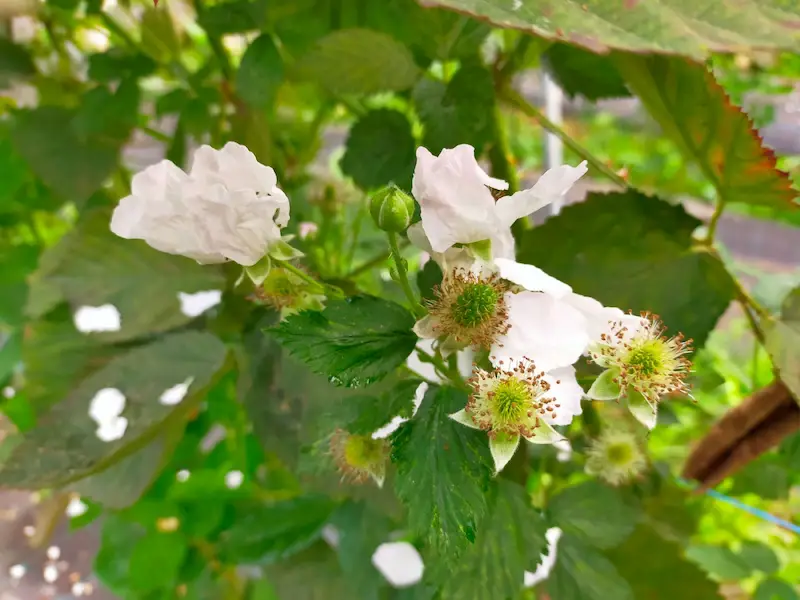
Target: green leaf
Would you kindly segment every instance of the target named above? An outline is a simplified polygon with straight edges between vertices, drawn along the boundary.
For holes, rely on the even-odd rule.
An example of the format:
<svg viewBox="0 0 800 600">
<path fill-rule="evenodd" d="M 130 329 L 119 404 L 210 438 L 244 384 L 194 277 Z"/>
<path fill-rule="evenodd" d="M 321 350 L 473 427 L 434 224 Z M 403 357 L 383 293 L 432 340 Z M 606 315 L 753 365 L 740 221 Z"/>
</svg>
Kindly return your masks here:
<svg viewBox="0 0 800 600">
<path fill-rule="evenodd" d="M 39 269 L 34 276 L 28 312 L 31 316 L 39 316 L 43 308 L 36 305 L 38 292 L 42 285 L 54 288 L 68 301 L 74 313 L 82 307 L 99 307 L 110 303 L 120 312 L 121 328 L 117 331 L 91 333 L 87 336 L 103 342 L 132 339 L 146 334 L 163 331 L 185 324 L 193 318 L 182 310 L 181 295 L 224 288 L 224 279 L 219 269 L 212 266 L 202 266 L 188 259 L 159 252 L 138 241 L 123 240 L 110 232 L 108 213 L 100 209 L 87 214 L 77 227 L 42 256 Z"/>
<path fill-rule="evenodd" d="M 1 257 L 0 262 L 0 287 L 3 291 L 0 295 L 0 323 L 10 327 L 21 325 L 23 320 L 23 310 L 27 297 L 28 287 L 26 279 L 36 267 L 39 255 L 39 248 L 31 245 L 16 245 L 14 246 L 0 246 Z"/>
<path fill-rule="evenodd" d="M 392 460 L 398 466 L 395 487 L 399 498 L 409 507 L 409 525 L 413 531 L 426 535 L 433 546 L 439 552 L 454 555 L 475 539 L 479 524 L 487 509 L 485 495 L 494 470 L 485 433 L 468 428 L 450 419 L 449 415 L 464 408 L 467 399 L 465 394 L 449 387 L 431 387 L 426 394 L 416 416 L 394 434 Z"/>
<path fill-rule="evenodd" d="M 414 88 L 413 97 L 420 119 L 424 126 L 423 145 L 435 155 L 445 148 L 451 148 L 463 143 L 472 144 L 476 149 L 476 153 L 480 154 L 484 145 L 492 140 L 494 135 L 494 110 L 495 104 L 494 85 L 491 73 L 479 63 L 469 62 L 462 66 L 447 84 L 427 78 L 421 80 Z"/>
<path fill-rule="evenodd" d="M 417 285 L 420 291 L 421 298 L 424 300 L 433 300 L 435 297 L 434 288 L 442 283 L 443 275 L 442 270 L 434 260 L 428 260 L 423 267 L 417 274 Z"/>
<path fill-rule="evenodd" d="M 340 300 L 330 300 L 323 312 L 306 311 L 288 318 L 277 327 L 269 331 L 295 356 L 302 361 L 313 371 L 327 376 L 333 384 L 351 387 L 367 386 L 384 377 L 404 362 L 416 345 L 417 337 L 413 332 L 414 318 L 406 309 L 392 302 L 369 296 L 358 296 Z"/>
<path fill-rule="evenodd" d="M 212 334 L 189 331 L 168 335 L 154 342 L 131 350 L 112 360 L 104 367 L 83 380 L 77 388 L 39 420 L 36 428 L 25 433 L 21 443 L 14 448 L 10 458 L 0 465 L 0 486 L 34 489 L 63 485 L 100 471 L 142 447 L 161 431 L 165 421 L 180 420 L 193 406 L 192 398 L 201 398 L 197 394 L 221 367 L 226 355 L 226 347 Z M 90 404 L 97 392 L 106 388 L 116 388 L 126 397 L 123 415 L 129 422 L 122 438 L 109 442 L 102 441 L 96 434 L 97 424 L 88 414 Z M 188 397 L 176 405 L 164 405 L 158 400 L 165 391 L 192 378 Z"/>
<path fill-rule="evenodd" d="M 265 108 L 273 105 L 279 88 L 284 78 L 284 63 L 270 34 L 262 34 L 249 45 L 241 61 L 236 77 L 236 90 L 240 97 L 247 103 L 256 108 Z"/>
<path fill-rule="evenodd" d="M 575 292 L 593 297 L 605 304 L 636 312 L 647 310 L 659 315 L 672 333 L 682 332 L 687 338 L 692 338 L 696 348 L 700 348 L 733 298 L 732 282 L 722 263 L 710 254 L 693 249 L 692 234 L 700 222 L 681 208 L 631 190 L 623 193 L 590 194 L 584 203 L 567 206 L 560 215 L 521 236 L 517 258 L 540 268 L 573 286 Z M 558 245 L 559 252 L 550 251 Z"/>
<path fill-rule="evenodd" d="M 386 587 L 386 581 L 373 565 L 371 559 L 373 554 L 378 546 L 390 539 L 391 525 L 388 518 L 369 507 L 366 503 L 350 501 L 339 508 L 331 519 L 331 524 L 335 526 L 340 535 L 337 551 L 342 571 L 353 593 L 359 597 L 369 597 L 378 593 L 381 588 Z"/>
<path fill-rule="evenodd" d="M 155 60 L 162 63 L 167 63 L 179 56 L 181 51 L 180 39 L 170 12 L 163 7 L 147 6 L 141 19 L 141 48 Z"/>
<path fill-rule="evenodd" d="M 74 110 L 51 106 L 44 106 L 18 113 L 12 131 L 12 138 L 19 153 L 28 163 L 34 172 L 51 188 L 70 200 L 82 202 L 98 190 L 117 165 L 118 141 L 94 136 L 86 138 L 80 137 L 70 124 L 77 114 Z"/>
<path fill-rule="evenodd" d="M 120 48 L 110 48 L 107 52 L 93 54 L 88 57 L 89 63 L 89 78 L 100 83 L 107 83 L 127 78 L 140 78 L 151 74 L 157 67 L 156 62 L 145 54 L 132 54 Z"/>
<path fill-rule="evenodd" d="M 778 558 L 773 549 L 762 543 L 753 541 L 743 542 L 742 547 L 739 552 L 739 557 L 750 569 L 759 571 L 768 574 L 776 573 L 780 568 L 780 563 Z"/>
<path fill-rule="evenodd" d="M 125 508 L 135 503 L 153 482 L 167 457 L 167 449 L 172 449 L 174 443 L 168 444 L 166 435 L 162 434 L 141 449 L 104 470 L 74 484 L 71 488 L 82 497 L 87 497 L 108 508 L 115 509 Z"/>
<path fill-rule="evenodd" d="M 731 103 L 725 92 L 705 66 L 684 59 L 659 56 L 620 55 L 615 56 L 615 63 L 629 86 L 638 96 L 666 134 L 677 144 L 685 156 L 697 163 L 708 180 L 714 185 L 723 201 L 799 208 L 795 201 L 798 193 L 792 189 L 788 174 L 776 169 L 776 158 L 772 151 L 763 147 L 760 138 L 746 113 Z"/>
<path fill-rule="evenodd" d="M 319 495 L 308 495 L 269 505 L 242 504 L 237 512 L 234 524 L 222 534 L 218 546 L 220 555 L 224 560 L 236 562 L 258 561 L 261 565 L 279 561 L 308 547 L 319 538 L 321 530 L 336 507 L 335 502 L 330 498 Z"/>
<path fill-rule="evenodd" d="M 411 130 L 411 125 L 405 115 L 397 111 L 388 109 L 371 110 L 363 116 L 352 126 L 346 145 L 346 149 L 340 164 L 343 173 L 351 177 L 358 186 L 365 190 L 377 188 L 393 182 L 402 188 L 409 189 L 415 164 L 416 143 Z"/>
<path fill-rule="evenodd" d="M 187 554 L 188 546 L 186 538 L 178 533 L 165 533 L 151 532 L 136 543 L 133 547 L 130 558 L 129 571 L 130 589 L 140 592 L 146 592 L 167 588 L 171 591 L 177 583 L 178 572 Z"/>
<path fill-rule="evenodd" d="M 691 545 L 686 552 L 686 557 L 696 564 L 704 571 L 722 581 L 735 581 L 746 578 L 752 573 L 753 569 L 730 549 L 722 546 L 704 545 Z"/>
<path fill-rule="evenodd" d="M 267 4 L 266 0 L 233 0 L 235 1 L 218 3 L 204 8 L 198 16 L 198 22 L 209 35 L 218 36 L 233 33 L 243 33 L 259 29 L 265 22 L 266 18 Z"/>
<path fill-rule="evenodd" d="M 597 550 L 570 534 L 563 534 L 559 540 L 557 548 L 557 560 L 545 585 L 550 596 L 559 600 L 610 600 L 639 600 L 639 597 L 634 595 L 628 583 L 622 578 L 613 564 Z"/>
<path fill-rule="evenodd" d="M 277 565 L 271 566 L 265 569 L 266 577 L 275 593 L 274 597 L 266 596 L 266 600 L 314 600 L 347 599 L 352 598 L 352 591 L 342 572 L 336 555 L 328 545 L 320 541 L 301 553 Z"/>
<path fill-rule="evenodd" d="M 777 500 L 787 498 L 791 487 L 791 482 L 789 478 L 789 473 L 786 468 L 776 456 L 767 454 L 761 456 L 748 464 L 733 477 L 734 484 L 730 491 L 730 495 L 740 495 L 753 494 L 767 500 Z"/>
<path fill-rule="evenodd" d="M 618 368 L 614 369 L 607 369 L 600 374 L 595 380 L 586 394 L 588 398 L 601 401 L 616 400 L 620 397 L 622 391 L 619 384 L 614 380 L 619 378 L 620 372 Z"/>
<path fill-rule="evenodd" d="M 624 544 L 609 552 L 609 556 L 621 575 L 627 580 L 633 590 L 636 600 L 675 600 L 675 598 L 690 598 L 694 600 L 721 600 L 717 585 L 711 581 L 693 564 L 684 559 L 681 545 L 664 540 L 648 527 L 640 526 Z"/>
<path fill-rule="evenodd" d="M 339 408 L 333 418 L 337 422 L 341 423 L 342 427 L 350 433 L 361 435 L 369 435 L 388 423 L 394 417 L 399 416 L 411 419 L 415 394 L 422 381 L 418 379 L 409 379 L 398 382 L 387 391 L 379 395 L 359 396 L 343 398 Z M 326 416 L 329 431 L 333 424 L 330 414 Z"/>
<path fill-rule="evenodd" d="M 45 319 L 28 324 L 22 347 L 22 357 L 25 365 L 26 379 L 25 393 L 38 414 L 64 398 L 73 388 L 78 381 L 95 369 L 106 363 L 117 352 L 103 352 L 95 339 L 79 333 L 65 314 L 66 310 L 59 310 Z"/>
<path fill-rule="evenodd" d="M 6 38 L 0 38 L 0 85 L 7 86 L 15 79 L 31 77 L 36 74 L 36 67 L 28 51 L 23 47 L 14 43 Z"/>
<path fill-rule="evenodd" d="M 143 539 L 146 531 L 141 526 L 127 521 L 117 514 L 113 514 L 104 520 L 101 538 L 101 545 L 95 557 L 93 570 L 103 584 L 119 596 L 124 597 L 129 593 L 129 566 L 133 550 L 139 540 Z"/>
<path fill-rule="evenodd" d="M 525 570 L 534 571 L 540 560 L 541 555 L 546 549 L 546 524 L 537 511 L 532 507 L 527 494 L 521 486 L 499 478 L 490 488 L 488 514 L 479 527 L 475 541 L 453 565 L 446 565 L 438 575 L 445 578 L 441 599 L 493 600 L 516 597 L 522 587 Z"/>
<path fill-rule="evenodd" d="M 424 0 L 423 5 L 444 7 L 479 18 L 501 27 L 517 29 L 550 39 L 578 44 L 596 52 L 604 52 L 611 48 L 640 52 L 656 52 L 687 55 L 701 60 L 712 51 L 738 51 L 745 47 L 779 48 L 794 49 L 798 47 L 798 33 L 792 26 L 800 17 L 800 9 L 794 3 L 775 1 L 720 6 L 718 0 L 698 0 L 690 3 L 680 0 L 663 0 L 656 4 L 635 1 L 603 0 L 587 3 L 544 0 L 521 0 L 517 2 L 465 0 Z"/>
<path fill-rule="evenodd" d="M 772 321 L 765 321 L 766 347 L 772 358 L 776 369 L 796 400 L 800 403 L 800 287 L 790 293 L 784 301 L 780 319 Z"/>
<path fill-rule="evenodd" d="M 596 101 L 600 99 L 626 97 L 631 95 L 610 57 L 599 55 L 566 43 L 557 43 L 551 45 L 543 54 L 543 59 L 549 67 L 549 71 L 560 86 L 569 96 L 573 98 L 579 95 L 591 101 Z"/>
<path fill-rule="evenodd" d="M 140 97 L 140 90 L 135 79 L 129 78 L 124 80 L 113 93 L 107 88 L 103 86 L 95 88 L 84 94 L 81 105 L 72 123 L 75 132 L 81 140 L 93 137 L 119 145 L 125 144 L 137 122 Z"/>
<path fill-rule="evenodd" d="M 774 578 L 769 578 L 762 581 L 756 590 L 752 600 L 797 600 L 799 596 L 795 590 L 788 582 Z"/>
<path fill-rule="evenodd" d="M 407 48 L 388 35 L 368 29 L 341 29 L 333 32 L 320 39 L 310 51 L 297 62 L 295 74 L 300 78 L 313 80 L 334 94 L 340 95 L 345 94 L 366 95 L 384 91 L 400 91 L 410 88 L 420 76 L 420 71 Z"/>
<path fill-rule="evenodd" d="M 592 296 L 604 304 L 636 312 L 647 310 L 659 315 L 672 333 L 682 332 L 687 338 L 692 338 L 696 348 L 700 348 L 733 297 L 732 282 L 722 263 L 713 256 L 692 248 L 692 232 L 701 223 L 679 206 L 674 206 L 631 190 L 623 193 L 590 194 L 586 202 L 566 207 L 560 215 L 522 236 L 517 254 L 520 260 L 537 266 L 551 275 L 571 284 L 577 293 Z M 557 244 L 562 249 L 558 252 L 549 251 Z"/>
<path fill-rule="evenodd" d="M 553 498 L 548 505 L 548 513 L 553 522 L 565 532 L 581 538 L 599 548 L 610 548 L 617 545 L 633 532 L 640 512 L 625 502 L 618 491 L 593 481 L 589 481 L 565 489 Z"/>
</svg>

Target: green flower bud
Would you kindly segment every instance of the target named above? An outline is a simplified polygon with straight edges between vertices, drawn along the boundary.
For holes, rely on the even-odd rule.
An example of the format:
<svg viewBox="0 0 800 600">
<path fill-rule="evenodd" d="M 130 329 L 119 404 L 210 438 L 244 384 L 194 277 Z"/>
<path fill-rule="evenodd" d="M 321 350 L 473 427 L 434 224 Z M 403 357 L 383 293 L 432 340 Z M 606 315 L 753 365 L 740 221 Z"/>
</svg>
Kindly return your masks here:
<svg viewBox="0 0 800 600">
<path fill-rule="evenodd" d="M 410 224 L 414 214 L 415 206 L 414 201 L 411 197 L 396 186 L 392 184 L 378 191 L 370 200 L 370 212 L 374 221 L 379 228 L 388 232 L 401 232 L 406 230 Z"/>
</svg>

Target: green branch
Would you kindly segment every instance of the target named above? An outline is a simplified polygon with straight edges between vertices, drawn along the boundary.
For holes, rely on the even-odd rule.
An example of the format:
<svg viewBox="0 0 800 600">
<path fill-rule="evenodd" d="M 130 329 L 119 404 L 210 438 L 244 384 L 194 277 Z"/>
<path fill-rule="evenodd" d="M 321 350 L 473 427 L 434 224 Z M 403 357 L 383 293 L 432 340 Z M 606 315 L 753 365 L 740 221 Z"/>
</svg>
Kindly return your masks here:
<svg viewBox="0 0 800 600">
<path fill-rule="evenodd" d="M 397 272 L 398 282 L 403 290 L 409 303 L 410 308 L 417 318 L 421 317 L 425 315 L 425 310 L 419 303 L 411 287 L 404 262 L 397 241 L 397 234 L 394 232 L 387 232 L 387 234 L 391 250 L 391 254 L 393 258 Z"/>
<path fill-rule="evenodd" d="M 527 116 L 537 120 L 542 127 L 555 135 L 571 150 L 583 159 L 596 170 L 623 189 L 628 187 L 624 179 L 610 168 L 606 164 L 577 142 L 559 126 L 546 117 L 541 111 L 526 100 L 516 91 L 508 87 L 500 92 L 501 99 Z"/>
</svg>

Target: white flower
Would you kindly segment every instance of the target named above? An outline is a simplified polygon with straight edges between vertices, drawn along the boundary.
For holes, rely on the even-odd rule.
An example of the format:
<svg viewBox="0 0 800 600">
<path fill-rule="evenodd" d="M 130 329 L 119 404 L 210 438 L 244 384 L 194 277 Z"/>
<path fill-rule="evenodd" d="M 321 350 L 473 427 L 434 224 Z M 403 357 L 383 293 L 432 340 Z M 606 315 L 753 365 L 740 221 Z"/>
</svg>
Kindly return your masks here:
<svg viewBox="0 0 800 600">
<path fill-rule="evenodd" d="M 271 168 L 260 164 L 252 153 L 243 146 L 230 142 L 219 152 L 206 145 L 196 151 L 192 171 L 188 174 L 166 159 L 133 176 L 131 195 L 121 200 L 112 217 L 111 231 L 125 239 L 142 239 L 155 249 L 168 253 L 187 256 L 203 264 L 222 263 L 230 259 L 244 266 L 252 266 L 266 254 L 270 245 L 280 240 L 280 228 L 287 224 L 289 217 L 289 200 L 277 186 L 276 175 Z"/>
<path fill-rule="evenodd" d="M 442 253 L 457 243 L 466 244 L 487 240 L 492 240 L 494 256 L 513 257 L 513 242 L 509 229 L 516 220 L 541 208 L 562 196 L 587 170 L 585 162 L 576 167 L 560 166 L 546 172 L 532 188 L 495 200 L 490 190 L 508 190 L 507 182 L 488 176 L 476 161 L 473 146 L 461 145 L 442 151 L 437 158 L 424 148 L 418 148 L 412 191 L 421 208 L 422 226 L 434 252 Z"/>
<path fill-rule="evenodd" d="M 569 424 L 575 415 L 580 414 L 583 391 L 577 382 L 574 368 L 570 366 L 547 373 L 541 372 L 533 362 L 524 357 L 504 364 L 490 372 L 477 368 L 474 375 L 468 382 L 473 391 L 464 409 L 449 416 L 454 420 L 469 427 L 487 431 L 489 438 L 489 446 L 498 472 L 502 470 L 515 453 L 521 437 L 534 444 L 551 444 L 564 439 L 552 426 Z"/>
<path fill-rule="evenodd" d="M 393 587 L 398 588 L 408 587 L 416 584 L 421 580 L 424 572 L 424 564 L 420 555 L 416 548 L 407 542 L 389 542 L 379 545 L 372 557 L 372 563 L 376 568 Z"/>
</svg>

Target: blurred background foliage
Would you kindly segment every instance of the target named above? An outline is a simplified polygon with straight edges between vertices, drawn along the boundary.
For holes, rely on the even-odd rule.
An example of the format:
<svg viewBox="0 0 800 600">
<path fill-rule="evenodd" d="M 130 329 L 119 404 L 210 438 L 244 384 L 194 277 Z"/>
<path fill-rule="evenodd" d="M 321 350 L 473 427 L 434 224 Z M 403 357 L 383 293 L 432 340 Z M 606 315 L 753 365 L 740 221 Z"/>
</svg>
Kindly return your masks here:
<svg viewBox="0 0 800 600">
<path fill-rule="evenodd" d="M 779 168 L 794 176 L 800 167 L 800 59 L 796 40 L 746 28 L 747 15 L 720 9 L 719 20 L 743 42 L 729 45 L 713 26 L 680 50 L 696 62 L 626 52 L 676 49 L 644 31 L 624 40 L 598 26 L 595 38 L 581 39 L 583 25 L 559 12 L 566 34 L 534 28 L 541 38 L 518 30 L 543 10 L 537 0 L 486 2 L 485 14 L 469 16 L 481 3 L 445 1 L 446 8 L 423 8 L 412 0 L 253 0 L 211 1 L 3 0 L 0 5 L 0 369 L 5 420 L 0 441 L 18 428 L 28 445 L 0 453 L 0 487 L 41 489 L 36 498 L 7 494 L 0 589 L 31 599 L 40 588 L 138 599 L 183 598 L 465 598 L 464 589 L 479 598 L 511 597 L 570 599 L 664 598 L 798 599 L 800 548 L 798 535 L 711 496 L 691 495 L 676 479 L 692 447 L 726 412 L 775 379 L 773 358 L 737 304 L 731 273 L 767 312 L 778 319 L 786 297 L 800 282 L 800 211 Z M 583 450 L 599 430 L 626 418 L 613 406 L 590 406 L 572 427 L 573 455 L 567 461 L 553 448 L 536 448 L 525 484 L 535 506 L 566 533 L 548 582 L 522 592 L 510 557 L 500 557 L 489 575 L 467 567 L 441 589 L 441 572 L 408 589 L 392 589 L 369 562 L 374 548 L 398 531 L 426 554 L 425 537 L 404 527 L 405 509 L 390 490 L 342 484 L 323 448 L 332 423 L 347 423 L 347 402 L 360 392 L 335 388 L 281 351 L 261 330 L 275 321 L 274 311 L 233 292 L 234 271 L 204 266 L 115 239 L 106 229 L 110 208 L 129 191 L 132 173 L 165 157 L 184 167 L 196 146 L 238 140 L 274 169 L 293 206 L 289 232 L 298 234 L 308 270 L 345 289 L 401 299 L 389 276 L 384 239 L 368 217 L 364 195 L 390 181 L 409 189 L 417 144 L 436 152 L 460 143 L 473 144 L 496 177 L 529 182 L 544 169 L 541 69 L 547 69 L 564 91 L 565 163 L 592 157 L 590 176 L 566 201 L 577 205 L 518 236 L 521 256 L 607 303 L 661 312 L 671 330 L 683 330 L 697 339 L 695 399 L 666 403 L 646 445 L 652 469 L 643 479 L 621 489 L 596 488 L 583 471 Z M 165 388 L 189 375 L 203 388 L 175 410 L 142 406 L 131 436 L 111 450 L 86 443 L 85 394 L 100 382 L 124 381 L 132 389 Z M 800 435 L 794 434 L 717 486 L 717 491 L 792 522 L 800 508 Z M 123 325 L 119 331 L 87 335 L 76 327 L 75 310 L 109 303 L 119 308 Z M 223 303 L 200 315 L 182 311 L 176 295 L 223 289 Z M 714 256 L 695 250 L 693 234 L 702 221 L 716 223 L 722 208 Z M 741 105 L 777 154 L 777 164 L 746 134 L 736 107 Z M 56 542 L 73 566 L 50 582 L 46 566 L 59 563 L 45 550 Z M 656 90 L 682 98 L 681 112 L 660 114 L 651 100 Z M 759 23 L 797 16 L 788 3 L 766 2 Z M 699 134 L 706 144 L 694 155 L 677 141 L 674 132 Z M 335 553 L 321 533 L 330 524 L 341 533 Z M 643 71 L 672 76 L 662 88 L 641 78 Z M 784 339 L 781 356 L 796 356 L 799 335 Z M 366 392 L 375 398 L 398 383 L 391 378 Z M 418 281 L 423 292 L 437 276 L 428 267 Z M 610 1 L 589 3 L 592 11 L 617 10 Z M 625 184 L 666 201 L 618 190 Z M 53 445 L 56 430 L 71 440 L 65 447 Z M 703 60 L 720 86 L 704 81 Z M 716 146 L 731 150 L 720 167 Z M 25 578 L 7 569 L 27 564 Z"/>
</svg>

